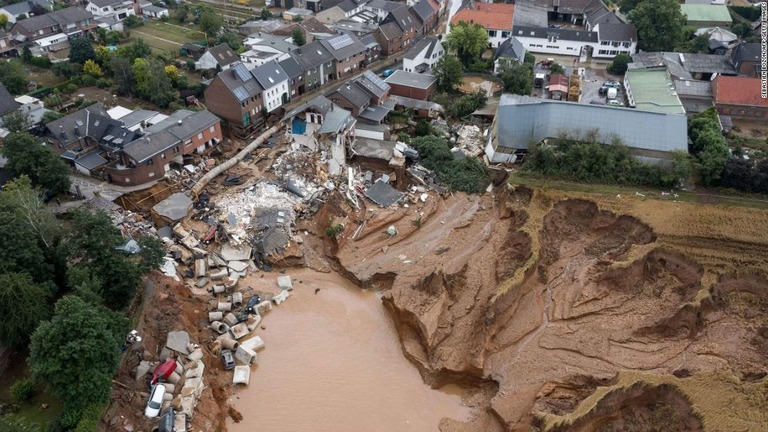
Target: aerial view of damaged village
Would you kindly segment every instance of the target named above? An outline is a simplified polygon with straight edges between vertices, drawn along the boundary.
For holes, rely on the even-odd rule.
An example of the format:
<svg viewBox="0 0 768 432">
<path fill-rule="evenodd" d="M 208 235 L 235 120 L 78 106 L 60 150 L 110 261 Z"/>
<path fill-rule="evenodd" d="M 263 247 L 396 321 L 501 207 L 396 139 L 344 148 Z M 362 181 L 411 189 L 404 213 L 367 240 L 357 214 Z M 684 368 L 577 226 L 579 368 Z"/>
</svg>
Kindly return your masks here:
<svg viewBox="0 0 768 432">
<path fill-rule="evenodd" d="M 0 432 L 768 432 L 768 2 L 751 0 L 0 0 Z"/>
</svg>

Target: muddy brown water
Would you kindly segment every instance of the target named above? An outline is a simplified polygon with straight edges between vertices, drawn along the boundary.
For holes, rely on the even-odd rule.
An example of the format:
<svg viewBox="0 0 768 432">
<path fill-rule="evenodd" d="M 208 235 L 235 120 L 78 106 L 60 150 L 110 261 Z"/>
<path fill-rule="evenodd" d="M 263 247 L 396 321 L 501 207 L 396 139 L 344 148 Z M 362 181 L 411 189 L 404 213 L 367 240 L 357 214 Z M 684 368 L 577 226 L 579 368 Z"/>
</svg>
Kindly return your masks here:
<svg viewBox="0 0 768 432">
<path fill-rule="evenodd" d="M 245 416 L 239 424 L 229 420 L 228 427 L 229 432 L 272 431 L 419 431 L 437 431 L 440 420 L 444 418 L 468 420 L 472 410 L 462 404 L 460 388 L 432 389 L 423 382 L 417 370 L 403 355 L 395 328 L 376 294 L 364 291 L 337 275 L 302 270 L 287 272 L 293 277 L 295 289 L 288 300 L 265 315 L 261 325 L 266 327 L 255 332 L 264 339 L 266 346 L 258 355 L 258 364 L 252 368 L 249 386 L 236 392 L 229 402 Z M 278 291 L 274 288 L 277 275 L 273 273 L 261 278 L 250 277 L 245 282 L 256 289 Z"/>
</svg>

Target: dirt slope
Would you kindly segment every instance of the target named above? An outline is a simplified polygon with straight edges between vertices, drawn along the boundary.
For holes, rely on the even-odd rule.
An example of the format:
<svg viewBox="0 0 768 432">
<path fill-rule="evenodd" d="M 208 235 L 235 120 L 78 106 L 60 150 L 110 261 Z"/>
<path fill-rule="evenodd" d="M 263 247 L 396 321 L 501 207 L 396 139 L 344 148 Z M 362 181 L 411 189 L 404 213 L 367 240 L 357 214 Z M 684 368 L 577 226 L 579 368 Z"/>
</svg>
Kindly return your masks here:
<svg viewBox="0 0 768 432">
<path fill-rule="evenodd" d="M 478 389 L 471 402 L 482 409 L 469 425 L 445 420 L 441 426 L 444 431 L 541 430 L 615 431 L 672 430 L 768 430 L 768 418 L 762 413 L 768 394 L 765 376 L 768 345 L 768 218 L 759 210 L 722 208 L 627 198 L 586 197 L 522 189 L 478 197 L 457 195 L 444 200 L 434 197 L 420 207 L 395 210 L 363 210 L 349 215 L 344 238 L 339 239 L 334 251 L 343 271 L 366 287 L 385 290 L 384 300 L 398 327 L 405 355 L 419 367 L 426 381 L 436 386 L 455 382 Z M 716 409 L 715 400 L 728 401 L 739 410 Z M 392 224 L 399 232 L 392 238 L 384 232 Z"/>
</svg>

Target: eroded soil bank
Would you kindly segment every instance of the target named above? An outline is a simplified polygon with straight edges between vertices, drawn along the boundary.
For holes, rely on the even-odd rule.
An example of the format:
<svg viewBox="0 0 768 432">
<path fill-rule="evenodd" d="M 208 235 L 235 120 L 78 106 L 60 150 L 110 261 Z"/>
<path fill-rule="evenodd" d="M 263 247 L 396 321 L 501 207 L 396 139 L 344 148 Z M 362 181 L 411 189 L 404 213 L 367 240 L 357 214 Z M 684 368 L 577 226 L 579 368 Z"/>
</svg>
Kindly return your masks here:
<svg viewBox="0 0 768 432">
<path fill-rule="evenodd" d="M 648 210 L 647 202 L 626 200 L 598 202 L 519 188 L 481 197 L 458 195 L 405 209 L 349 211 L 342 203 L 330 212 L 347 221 L 344 235 L 332 248 L 343 272 L 360 283 L 382 291 L 384 302 L 396 323 L 404 354 L 419 367 L 425 381 L 434 386 L 457 383 L 491 393 L 481 411 L 468 422 L 445 420 L 442 431 L 548 430 L 609 431 L 768 430 L 768 418 L 763 412 L 768 390 L 765 374 L 768 363 L 765 353 L 768 315 L 768 282 L 765 277 L 768 243 L 763 234 L 751 235 L 731 230 L 722 214 L 734 214 L 733 221 L 751 220 L 756 233 L 766 226 L 764 212 L 736 208 L 722 213 L 706 207 L 679 203 L 653 203 L 653 226 L 637 217 Z M 688 220 L 688 224 L 654 223 L 666 219 Z M 399 232 L 391 237 L 383 233 L 392 224 Z M 697 234 L 703 226 L 708 227 L 711 238 Z M 739 409 L 721 409 L 738 401 Z M 711 400 L 720 400 L 721 410 Z"/>
<path fill-rule="evenodd" d="M 229 432 L 269 431 L 407 431 L 420 432 L 437 431 L 440 420 L 446 417 L 462 421 L 469 420 L 470 408 L 462 405 L 461 396 L 432 389 L 424 383 L 417 370 L 402 354 L 395 327 L 376 294 L 362 290 L 336 274 L 289 269 L 295 288 L 290 299 L 267 314 L 262 322 L 264 328 L 258 331 L 268 348 L 259 352 L 258 366 L 253 367 L 250 385 L 234 393 L 229 403 L 244 416 L 239 423 L 228 421 Z M 259 291 L 273 290 L 274 281 L 266 277 L 250 279 L 244 282 Z"/>
</svg>

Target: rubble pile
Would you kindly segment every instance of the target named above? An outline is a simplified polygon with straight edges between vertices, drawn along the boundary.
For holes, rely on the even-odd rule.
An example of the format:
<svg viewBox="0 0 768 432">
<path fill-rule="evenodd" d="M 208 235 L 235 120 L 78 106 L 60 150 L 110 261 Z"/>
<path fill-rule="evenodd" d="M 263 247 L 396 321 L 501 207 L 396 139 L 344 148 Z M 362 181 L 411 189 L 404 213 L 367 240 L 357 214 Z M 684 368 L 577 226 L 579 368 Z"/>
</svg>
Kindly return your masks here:
<svg viewBox="0 0 768 432">
<path fill-rule="evenodd" d="M 216 160 L 212 158 L 205 159 L 202 159 L 198 164 L 190 164 L 184 165 L 182 169 L 176 171 L 175 169 L 168 171 L 167 175 L 169 182 L 182 185 L 185 189 L 189 189 L 206 173 L 216 166 Z"/>
<path fill-rule="evenodd" d="M 483 132 L 478 126 L 469 124 L 464 124 L 456 131 L 457 137 L 454 149 L 455 148 L 464 153 L 468 157 L 478 157 L 484 152 L 484 143 L 485 137 Z"/>
</svg>

